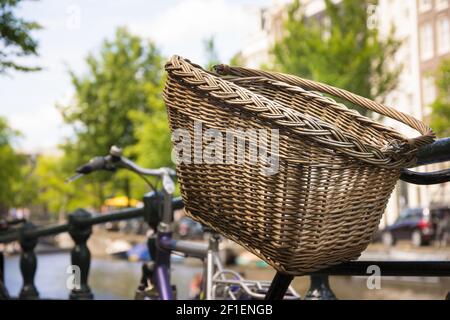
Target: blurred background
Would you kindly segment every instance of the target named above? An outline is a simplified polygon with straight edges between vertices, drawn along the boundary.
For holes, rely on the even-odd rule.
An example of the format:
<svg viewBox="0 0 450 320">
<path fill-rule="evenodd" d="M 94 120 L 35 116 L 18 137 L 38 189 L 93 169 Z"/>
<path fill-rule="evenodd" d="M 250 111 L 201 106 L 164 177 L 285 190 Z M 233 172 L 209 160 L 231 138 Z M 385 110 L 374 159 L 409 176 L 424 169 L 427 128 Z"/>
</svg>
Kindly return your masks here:
<svg viewBox="0 0 450 320">
<path fill-rule="evenodd" d="M 175 53 L 209 68 L 216 63 L 229 63 L 290 73 L 334 85 L 396 108 L 428 123 L 440 137 L 450 136 L 450 0 L 302 0 L 298 1 L 252 0 L 199 0 L 169 1 L 119 0 L 112 1 L 0 0 L 0 214 L 2 218 L 27 218 L 38 224 L 66 221 L 68 214 L 81 207 L 100 212 L 141 205 L 140 197 L 147 189 L 141 180 L 125 172 L 96 174 L 70 184 L 64 183 L 76 167 L 96 155 L 107 154 L 111 145 L 120 145 L 128 157 L 147 167 L 173 166 L 170 159 L 171 145 L 164 104 L 161 96 L 164 80 L 164 62 Z M 421 187 L 399 183 L 392 196 L 373 244 L 362 256 L 370 259 L 447 260 L 450 256 L 449 184 Z M 89 243 L 94 256 L 92 287 L 104 297 L 128 298 L 139 278 L 140 266 L 132 261 L 146 258 L 129 251 L 145 241 L 146 228 L 142 220 L 131 223 L 108 224 L 97 231 Z M 334 287 L 341 298 L 440 298 L 449 287 L 446 279 L 387 279 L 387 288 L 376 292 L 367 290 L 359 278 L 338 278 Z M 271 277 L 271 271 L 263 263 L 229 242 L 227 254 L 236 266 L 257 277 Z M 67 265 L 69 257 L 57 251 L 71 246 L 70 239 L 62 237 L 47 240 L 44 252 L 55 252 L 45 257 L 41 265 Z M 14 289 L 20 287 L 16 244 L 2 248 L 11 255 L 7 262 L 7 284 Z M 202 239 L 202 228 L 179 212 L 177 232 L 179 237 Z M 52 273 L 46 278 L 39 268 L 36 282 L 45 281 L 48 296 L 59 296 L 65 282 Z M 119 271 L 124 286 L 109 287 L 105 269 Z M 396 128 L 410 136 L 417 135 L 400 124 L 371 114 L 376 119 Z M 184 272 L 191 278 L 200 268 L 188 261 L 182 263 Z M 447 166 L 443 164 L 419 169 L 425 171 L 438 170 Z M 297 287 L 306 288 L 305 279 L 298 279 Z M 108 260 L 113 256 L 123 256 L 125 260 Z M 62 266 L 61 277 L 66 277 Z"/>
</svg>

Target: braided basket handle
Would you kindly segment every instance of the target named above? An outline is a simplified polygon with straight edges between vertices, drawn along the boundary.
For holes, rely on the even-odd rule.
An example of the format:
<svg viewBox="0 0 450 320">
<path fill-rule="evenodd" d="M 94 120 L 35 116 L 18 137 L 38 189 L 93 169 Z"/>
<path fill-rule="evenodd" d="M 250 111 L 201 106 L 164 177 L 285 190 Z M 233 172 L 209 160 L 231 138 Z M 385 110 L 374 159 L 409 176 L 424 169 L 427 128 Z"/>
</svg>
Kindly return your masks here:
<svg viewBox="0 0 450 320">
<path fill-rule="evenodd" d="M 380 125 L 381 129 L 390 131 L 395 138 L 392 142 L 382 147 L 366 143 L 355 136 L 347 133 L 332 125 L 291 109 L 226 80 L 215 73 L 207 72 L 199 66 L 178 56 L 174 56 L 166 63 L 165 68 L 169 76 L 168 81 L 176 81 L 179 85 L 177 90 L 198 90 L 228 104 L 256 114 L 263 120 L 272 122 L 280 126 L 289 128 L 295 133 L 306 136 L 318 143 L 329 147 L 337 151 L 370 164 L 391 168 L 403 168 L 412 166 L 416 163 L 415 152 L 417 148 L 433 141 L 434 134 L 427 126 L 412 117 L 358 96 L 348 93 L 344 95 L 346 91 L 308 81 L 292 76 L 271 73 L 243 68 L 232 68 L 222 65 L 217 68 L 220 74 L 230 74 L 248 78 L 268 79 L 304 91 L 299 85 L 316 88 L 323 92 L 337 95 L 351 101 L 369 108 L 411 126 L 425 135 L 421 138 L 408 139 L 394 130 Z M 167 85 L 163 95 L 166 102 L 170 102 L 169 88 Z M 315 99 L 321 99 L 320 95 L 314 94 Z M 356 110 L 350 112 L 357 114 Z M 285 82 L 277 81 L 278 78 Z M 289 83 L 297 84 L 296 87 Z"/>
<path fill-rule="evenodd" d="M 241 67 L 234 67 L 222 64 L 214 67 L 217 73 L 221 75 L 230 75 L 248 77 L 262 77 L 287 83 L 291 85 L 297 86 L 332 95 L 346 100 L 352 103 L 396 120 L 409 126 L 421 133 L 421 136 L 408 140 L 409 145 L 414 149 L 432 143 L 436 136 L 429 126 L 411 116 L 399 111 L 361 96 L 357 95 L 345 90 L 321 83 L 291 75 L 275 72 L 264 71 Z"/>
</svg>

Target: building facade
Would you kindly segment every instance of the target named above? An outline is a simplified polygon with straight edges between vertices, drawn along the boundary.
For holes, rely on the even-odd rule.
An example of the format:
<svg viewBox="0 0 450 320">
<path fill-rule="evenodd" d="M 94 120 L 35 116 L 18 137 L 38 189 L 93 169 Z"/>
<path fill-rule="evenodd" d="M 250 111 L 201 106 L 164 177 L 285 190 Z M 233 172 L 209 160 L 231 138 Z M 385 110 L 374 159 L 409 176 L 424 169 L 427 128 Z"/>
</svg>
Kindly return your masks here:
<svg viewBox="0 0 450 320">
<path fill-rule="evenodd" d="M 382 36 L 387 34 L 394 28 L 396 37 L 402 40 L 402 44 L 393 61 L 393 65 L 403 65 L 397 88 L 388 94 L 385 103 L 426 122 L 430 119 L 430 104 L 436 99 L 436 90 L 433 75 L 443 59 L 450 58 L 450 0 L 379 0 L 378 5 L 370 8 L 370 22 L 377 25 Z M 287 7 L 291 1 L 274 1 L 272 5 L 259 11 L 260 30 L 250 38 L 247 44 L 240 53 L 241 60 L 249 67 L 257 68 L 264 64 L 270 63 L 270 49 L 283 35 L 283 22 L 286 17 Z M 406 207 L 427 207 L 435 205 L 450 205 L 450 192 L 448 184 L 436 186 L 415 186 L 400 182 L 392 196 L 388 205 L 386 214 L 383 219 L 382 225 L 390 224 L 395 221 L 402 209 Z M 325 8 L 324 0 L 301 0 L 306 16 L 314 17 L 322 15 Z M 418 133 L 395 121 L 386 119 L 386 124 L 396 128 L 409 136 L 414 136 Z M 426 171 L 439 169 L 439 166 L 429 166 L 417 170 Z"/>
<path fill-rule="evenodd" d="M 443 60 L 450 59 L 450 0 L 415 0 L 416 4 L 416 10 L 417 24 L 416 24 L 418 43 L 418 64 L 419 80 L 420 102 L 422 113 L 422 118 L 425 122 L 429 122 L 431 109 L 430 104 L 437 98 L 437 90 L 435 84 L 435 77 L 436 71 Z M 448 184 L 438 186 L 422 187 L 419 193 L 421 203 L 432 205 L 446 205 L 450 204 L 450 188 Z M 449 164 L 429 166 L 425 169 L 429 171 L 443 169 Z"/>
</svg>

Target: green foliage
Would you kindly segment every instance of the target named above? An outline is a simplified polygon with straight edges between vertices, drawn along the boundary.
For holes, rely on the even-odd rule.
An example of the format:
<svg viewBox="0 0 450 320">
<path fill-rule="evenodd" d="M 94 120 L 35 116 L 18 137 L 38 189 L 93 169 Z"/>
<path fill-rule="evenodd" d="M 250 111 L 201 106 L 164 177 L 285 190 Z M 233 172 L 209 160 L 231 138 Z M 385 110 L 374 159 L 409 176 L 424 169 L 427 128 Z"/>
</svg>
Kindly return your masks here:
<svg viewBox="0 0 450 320">
<path fill-rule="evenodd" d="M 444 137 L 450 136 L 450 59 L 443 61 L 439 67 L 437 72 L 436 83 L 438 90 L 438 95 L 436 100 L 431 106 L 432 110 L 431 119 L 431 126 L 439 136 Z"/>
<path fill-rule="evenodd" d="M 14 140 L 20 137 L 20 133 L 10 128 L 5 119 L 0 118 L 0 169 L 0 211 L 0 215 L 6 214 L 10 207 L 29 207 L 32 211 L 32 219 L 38 219 L 39 212 L 49 216 L 64 218 L 66 214 L 71 212 L 80 207 L 94 207 L 98 204 L 92 179 L 88 178 L 87 182 L 80 180 L 70 184 L 65 182 L 66 178 L 71 175 L 78 165 L 75 160 L 69 156 L 45 156 L 41 155 L 36 157 L 18 153 L 14 147 Z M 64 146 L 69 149 L 69 143 Z"/>
<path fill-rule="evenodd" d="M 11 69 L 21 71 L 36 71 L 41 69 L 38 67 L 31 67 L 15 62 L 16 59 L 26 56 L 33 55 L 37 55 L 38 42 L 31 36 L 32 31 L 40 29 L 40 25 L 35 22 L 26 21 L 22 18 L 16 16 L 15 10 L 22 0 L 0 0 L 0 73 L 3 73 Z"/>
<path fill-rule="evenodd" d="M 171 154 L 171 146 L 170 131 L 168 125 L 167 115 L 165 110 L 159 110 L 149 115 L 139 111 L 129 114 L 136 124 L 136 128 L 135 132 L 138 142 L 133 146 L 126 149 L 127 155 L 136 155 L 136 159 L 138 164 L 144 167 L 150 168 L 167 167 L 172 167 Z M 133 175 L 132 182 L 133 187 L 132 194 L 133 198 L 141 197 L 143 193 L 148 187 L 142 183 L 139 177 Z"/>
<path fill-rule="evenodd" d="M 163 59 L 154 44 L 131 34 L 125 28 L 118 28 L 114 39 L 104 41 L 99 52 L 90 54 L 86 59 L 87 71 L 83 74 L 70 73 L 75 93 L 73 100 L 67 105 L 58 106 L 66 123 L 73 127 L 74 135 L 59 146 L 61 155 L 41 155 L 35 158 L 16 155 L 10 141 L 17 134 L 0 121 L 0 166 L 4 163 L 9 170 L 0 172 L 0 208 L 3 200 L 7 206 L 28 207 L 32 209 L 34 220 L 36 211 L 46 212 L 56 218 L 64 219 L 66 214 L 80 207 L 98 210 L 103 204 L 106 198 L 122 195 L 139 199 L 148 188 L 140 178 L 123 170 L 116 173 L 94 173 L 69 184 L 64 181 L 72 175 L 77 167 L 95 156 L 107 154 L 112 144 L 124 148 L 125 155 L 145 167 L 173 166 L 171 159 L 171 145 L 167 114 L 162 97 L 164 81 Z M 212 38 L 205 48 L 210 65 L 219 63 Z"/>
<path fill-rule="evenodd" d="M 88 158 L 97 153 L 106 153 L 111 145 L 116 144 L 124 147 L 134 144 L 136 140 L 133 133 L 134 127 L 128 115 L 129 110 L 150 111 L 151 107 L 148 103 L 148 92 L 160 83 L 162 75 L 162 61 L 156 48 L 152 43 L 145 43 L 139 38 L 128 33 L 126 29 L 121 28 L 116 31 L 116 38 L 112 41 L 105 40 L 98 58 L 92 54 L 87 57 L 88 73 L 79 77 L 71 71 L 72 82 L 76 92 L 76 98 L 73 104 L 61 108 L 66 123 L 73 125 L 77 136 L 77 151 Z"/>
<path fill-rule="evenodd" d="M 19 134 L 19 133 L 11 129 L 5 119 L 0 117 L 0 214 L 4 214 L 9 207 L 14 204 L 14 183 L 20 179 L 20 164 L 22 160 L 21 156 L 17 154 L 12 145 L 13 141 Z"/>
<path fill-rule="evenodd" d="M 344 0 L 337 4 L 330 0 L 325 0 L 326 7 L 323 19 L 305 17 L 302 6 L 297 0 L 289 7 L 287 19 L 285 23 L 285 35 L 282 40 L 275 44 L 273 51 L 275 67 L 284 72 L 294 74 L 336 86 L 375 100 L 382 102 L 386 94 L 396 86 L 400 68 L 392 68 L 392 58 L 398 49 L 401 43 L 395 39 L 393 28 L 387 39 L 381 39 L 377 27 L 368 27 L 368 5 L 375 1 L 363 0 L 359 1 L 349 0 Z"/>
<path fill-rule="evenodd" d="M 76 92 L 74 102 L 67 106 L 59 106 L 64 118 L 65 122 L 73 126 L 76 134 L 75 139 L 66 143 L 63 147 L 65 156 L 74 160 L 79 164 L 84 163 L 94 156 L 107 154 L 112 144 L 127 149 L 137 143 L 136 131 L 139 126 L 147 127 L 146 135 L 159 135 L 154 124 L 144 124 L 145 115 L 151 116 L 159 114 L 162 108 L 161 87 L 163 75 L 162 58 L 154 44 L 131 34 L 124 28 L 118 28 L 114 40 L 105 40 L 98 55 L 90 54 L 86 59 L 88 70 L 85 75 L 77 75 L 71 71 L 72 82 Z M 124 174 L 112 175 L 108 173 L 96 173 L 89 177 L 94 184 L 93 189 L 97 199 L 95 206 L 99 207 L 108 196 L 116 190 L 122 190 L 125 195 L 129 196 L 131 189 L 129 175 Z M 137 154 L 129 153 L 130 157 L 135 158 Z"/>
<path fill-rule="evenodd" d="M 44 211 L 56 216 L 60 217 L 81 207 L 89 208 L 96 201 L 93 191 L 93 186 L 79 181 L 72 183 L 66 183 L 65 179 L 67 176 L 67 159 L 57 156 L 40 156 L 37 160 L 37 164 L 33 174 L 37 186 L 38 194 L 34 204 L 38 204 L 42 206 Z"/>
<path fill-rule="evenodd" d="M 17 178 L 12 182 L 13 194 L 11 200 L 12 206 L 17 207 L 26 207 L 36 203 L 36 200 L 39 193 L 38 188 L 38 181 L 34 175 L 34 170 L 36 166 L 36 158 L 32 156 L 24 155 L 20 155 L 17 164 L 19 166 L 19 170 Z"/>
<path fill-rule="evenodd" d="M 20 166 L 20 171 L 18 177 L 13 183 L 12 207 L 27 207 L 31 209 L 33 220 L 40 219 L 39 215 L 42 214 L 45 218 L 64 219 L 67 213 L 73 212 L 77 208 L 83 207 L 87 208 L 91 207 L 95 200 L 92 184 L 79 181 L 69 184 L 64 181 L 70 175 L 74 165 L 67 163 L 69 159 L 63 156 L 49 155 L 40 155 L 36 157 L 23 157 Z M 73 166 L 69 171 L 68 166 Z"/>
<path fill-rule="evenodd" d="M 211 36 L 203 41 L 205 54 L 207 62 L 205 66 L 206 70 L 211 70 L 213 66 L 219 64 L 220 62 L 219 56 L 216 49 L 214 36 Z"/>
<path fill-rule="evenodd" d="M 245 61 L 244 57 L 243 57 L 241 52 L 239 52 L 233 56 L 230 60 L 230 65 L 235 66 L 243 66 L 245 65 Z"/>
<path fill-rule="evenodd" d="M 134 134 L 136 140 L 135 144 L 125 149 L 125 154 L 129 157 L 134 158 L 139 165 L 149 168 L 168 167 L 172 166 L 171 157 L 171 138 L 168 123 L 167 114 L 162 96 L 163 86 L 163 80 L 160 84 L 149 89 L 147 102 L 151 109 L 149 113 L 138 110 L 134 110 L 130 111 L 129 116 L 135 127 Z M 142 183 L 142 179 L 132 174 L 132 184 L 133 188 L 131 194 L 135 198 L 140 198 L 145 191 L 148 191 L 148 186 Z"/>
</svg>

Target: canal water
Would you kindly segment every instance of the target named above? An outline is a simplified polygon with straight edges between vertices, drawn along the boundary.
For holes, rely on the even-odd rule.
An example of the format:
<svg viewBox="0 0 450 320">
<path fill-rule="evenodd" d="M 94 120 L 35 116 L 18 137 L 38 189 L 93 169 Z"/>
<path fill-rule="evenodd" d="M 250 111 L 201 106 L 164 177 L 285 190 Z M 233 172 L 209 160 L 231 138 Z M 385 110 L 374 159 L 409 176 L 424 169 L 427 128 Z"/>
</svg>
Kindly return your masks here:
<svg viewBox="0 0 450 320">
<path fill-rule="evenodd" d="M 89 277 L 89 284 L 93 292 L 96 299 L 134 299 L 135 292 L 140 280 L 142 263 L 138 262 L 130 262 L 125 260 L 105 259 L 97 259 L 92 259 Z M 41 298 L 68 299 L 69 291 L 66 287 L 66 282 L 69 276 L 66 272 L 67 267 L 70 266 L 70 253 L 54 253 L 50 254 L 38 254 L 38 266 L 35 278 L 35 283 Z M 177 294 L 180 299 L 185 299 L 189 298 L 189 288 L 191 280 L 195 275 L 201 273 L 201 267 L 184 263 L 172 263 L 173 271 L 172 280 L 177 286 Z M 22 285 L 22 279 L 19 266 L 19 256 L 11 256 L 5 258 L 5 283 L 9 291 L 11 296 L 17 296 Z"/>
<path fill-rule="evenodd" d="M 331 277 L 330 284 L 337 297 L 343 299 L 443 299 L 450 290 L 450 278 L 440 278 L 416 277 L 411 278 L 391 277 L 382 278 L 380 290 L 368 290 L 366 277 Z M 89 282 L 96 299 L 133 299 L 135 291 L 141 277 L 141 263 L 109 259 L 98 259 L 94 258 L 91 263 Z M 38 267 L 35 282 L 42 298 L 68 299 L 69 290 L 65 287 L 69 275 L 65 271 L 70 264 L 70 254 L 66 253 L 38 254 Z M 173 263 L 172 282 L 177 285 L 178 298 L 188 300 L 191 280 L 195 275 L 202 273 L 201 264 L 188 261 Z M 19 268 L 19 257 L 15 256 L 5 257 L 5 281 L 11 295 L 17 296 L 22 284 L 22 279 Z M 270 268 L 257 268 L 241 267 L 236 270 L 255 280 L 268 280 L 272 278 L 275 272 Z M 299 277 L 294 280 L 293 286 L 303 297 L 307 291 L 309 286 L 309 277 Z"/>
</svg>

